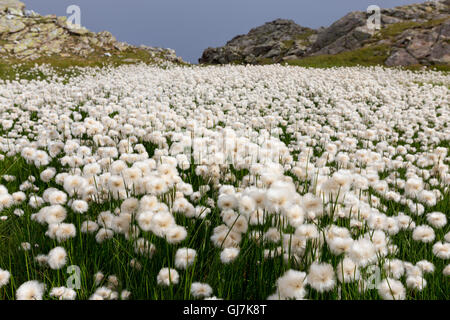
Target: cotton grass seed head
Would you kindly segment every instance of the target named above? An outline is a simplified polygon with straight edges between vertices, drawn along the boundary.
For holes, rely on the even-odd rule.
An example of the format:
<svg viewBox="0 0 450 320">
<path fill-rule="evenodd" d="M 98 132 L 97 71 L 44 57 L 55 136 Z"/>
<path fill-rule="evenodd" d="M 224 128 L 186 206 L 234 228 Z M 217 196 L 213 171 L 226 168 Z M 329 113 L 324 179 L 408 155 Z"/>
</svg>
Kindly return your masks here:
<svg viewBox="0 0 450 320">
<path fill-rule="evenodd" d="M 193 282 L 191 285 L 191 291 L 190 289 L 191 295 L 195 298 L 204 298 L 209 297 L 211 296 L 213 292 L 212 287 L 205 283 L 195 282 Z"/>
<path fill-rule="evenodd" d="M 220 257 L 222 263 L 226 264 L 230 263 L 236 259 L 238 257 L 240 250 L 239 248 L 226 248 L 221 252 Z"/>
<path fill-rule="evenodd" d="M 193 264 L 197 255 L 196 250 L 189 248 L 182 248 L 178 249 L 175 255 L 175 266 L 179 269 L 185 269 Z"/>
<path fill-rule="evenodd" d="M 66 250 L 64 248 L 60 247 L 56 247 L 51 250 L 48 254 L 48 258 L 47 262 L 51 269 L 56 269 L 54 270 L 60 269 L 66 264 L 67 256 Z"/>
<path fill-rule="evenodd" d="M 307 278 L 308 283 L 311 287 L 319 292 L 324 292 L 329 291 L 333 289 L 335 285 L 335 274 L 332 265 L 325 263 L 319 263 L 315 262 L 310 266 Z"/>
<path fill-rule="evenodd" d="M 406 292 L 405 288 L 402 283 L 398 280 L 397 280 L 390 278 L 385 278 L 378 286 L 378 292 L 382 299 L 387 300 L 404 300 L 406 297 Z"/>
<path fill-rule="evenodd" d="M 10 274 L 9 271 L 1 269 L 0 270 L 0 288 L 8 284 L 10 278 Z"/>
<path fill-rule="evenodd" d="M 306 293 L 307 276 L 305 272 L 298 271 L 290 269 L 283 274 L 277 281 L 277 291 L 280 297 L 286 299 L 302 299 L 305 297 Z"/>
<path fill-rule="evenodd" d="M 179 279 L 179 275 L 177 271 L 175 269 L 169 268 L 162 268 L 158 274 L 157 277 L 157 281 L 158 285 L 167 286 L 174 285 L 178 284 Z"/>
<path fill-rule="evenodd" d="M 16 296 L 17 300 L 42 300 L 45 289 L 45 285 L 36 280 L 32 280 L 24 283 L 20 285 L 16 292 Z"/>
</svg>

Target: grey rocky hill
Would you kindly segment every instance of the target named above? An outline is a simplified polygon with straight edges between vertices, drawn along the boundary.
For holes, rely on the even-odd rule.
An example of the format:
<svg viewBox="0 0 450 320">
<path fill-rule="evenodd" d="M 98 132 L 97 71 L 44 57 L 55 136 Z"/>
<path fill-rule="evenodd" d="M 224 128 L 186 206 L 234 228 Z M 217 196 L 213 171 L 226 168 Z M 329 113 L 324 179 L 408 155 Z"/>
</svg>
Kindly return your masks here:
<svg viewBox="0 0 450 320">
<path fill-rule="evenodd" d="M 440 1 L 428 1 L 421 3 L 381 10 L 381 30 L 373 30 L 368 28 L 367 21 L 371 13 L 356 11 L 348 14 L 328 27 L 315 30 L 297 25 L 294 21 L 278 19 L 251 30 L 248 34 L 235 37 L 224 46 L 216 48 L 207 48 L 199 60 L 200 63 L 210 64 L 247 63 L 251 64 L 281 62 L 325 55 L 334 55 L 366 48 L 376 48 L 383 55 L 383 63 L 389 66 L 428 65 L 450 65 L 450 0 Z"/>
<path fill-rule="evenodd" d="M 148 52 L 155 62 L 169 61 L 179 63 L 184 63 L 181 58 L 177 57 L 174 50 L 144 46 L 138 48 L 117 40 L 112 34 L 106 31 L 97 33 L 92 32 L 85 28 L 67 21 L 67 17 L 58 17 L 54 15 L 43 16 L 25 9 L 25 4 L 16 0 L 0 0 L 0 59 L 9 59 L 31 61 L 44 57 L 58 56 L 56 57 L 84 59 L 103 56 L 110 57 L 132 52 L 138 57 L 140 52 Z"/>
</svg>

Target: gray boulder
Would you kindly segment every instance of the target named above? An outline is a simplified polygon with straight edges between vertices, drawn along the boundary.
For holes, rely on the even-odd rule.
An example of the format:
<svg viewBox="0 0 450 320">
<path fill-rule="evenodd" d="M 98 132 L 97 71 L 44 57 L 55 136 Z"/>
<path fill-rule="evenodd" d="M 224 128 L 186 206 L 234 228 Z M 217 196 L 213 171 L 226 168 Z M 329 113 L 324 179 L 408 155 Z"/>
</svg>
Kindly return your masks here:
<svg viewBox="0 0 450 320">
<path fill-rule="evenodd" d="M 385 64 L 388 66 L 407 66 L 419 64 L 419 61 L 406 51 L 406 49 L 401 48 L 397 50 L 386 60 Z"/>
<path fill-rule="evenodd" d="M 327 28 L 318 34 L 317 41 L 313 44 L 312 48 L 312 52 L 320 50 L 330 45 L 337 40 L 346 35 L 353 30 L 358 27 L 362 26 L 366 24 L 366 14 L 362 12 L 351 12 L 331 25 L 331 26 Z M 344 41 L 341 40 L 341 42 L 346 42 Z"/>
<path fill-rule="evenodd" d="M 315 35 L 316 31 L 297 25 L 293 20 L 279 19 L 266 23 L 259 27 L 251 29 L 248 34 L 243 35 L 239 35 L 227 42 L 225 46 L 217 48 L 206 48 L 198 62 L 202 63 L 215 64 L 241 62 L 248 63 L 256 63 L 260 60 L 265 59 L 271 59 L 275 61 L 281 60 L 282 56 L 298 54 L 304 55 L 306 44 L 309 45 L 311 36 Z"/>
</svg>

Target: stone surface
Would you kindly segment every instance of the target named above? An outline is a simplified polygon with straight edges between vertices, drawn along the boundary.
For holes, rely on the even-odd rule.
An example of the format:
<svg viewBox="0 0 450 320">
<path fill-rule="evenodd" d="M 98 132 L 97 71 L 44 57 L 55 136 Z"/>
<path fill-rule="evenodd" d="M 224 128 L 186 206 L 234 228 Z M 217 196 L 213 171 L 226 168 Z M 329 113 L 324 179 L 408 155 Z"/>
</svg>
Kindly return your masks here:
<svg viewBox="0 0 450 320">
<path fill-rule="evenodd" d="M 26 26 L 23 22 L 17 19 L 9 19 L 5 16 L 1 17 L 0 18 L 0 35 L 6 33 L 14 33 L 23 30 Z"/>
<path fill-rule="evenodd" d="M 356 28 L 361 26 L 366 23 L 366 14 L 362 12 L 351 12 L 331 25 L 331 26 L 320 33 L 318 35 L 317 41 L 313 44 L 312 49 L 313 51 L 317 51 L 322 49 L 332 44 Z"/>
<path fill-rule="evenodd" d="M 256 28 L 251 29 L 248 34 L 236 36 L 223 47 L 217 48 L 209 48 L 205 50 L 200 61 L 202 63 L 212 63 L 210 64 L 250 61 L 256 62 L 262 59 L 269 59 L 278 60 L 289 52 L 289 56 L 294 52 L 300 54 L 305 51 L 306 45 L 309 45 L 311 36 L 317 32 L 314 30 L 300 26 L 291 20 L 278 19 Z"/>
<path fill-rule="evenodd" d="M 434 45 L 430 53 L 430 55 L 429 60 L 435 63 L 444 64 L 450 64 L 450 44 L 447 42 L 439 42 L 438 44 Z"/>
<path fill-rule="evenodd" d="M 406 66 L 419 64 L 419 61 L 406 51 L 406 50 L 402 48 L 397 50 L 386 60 L 386 65 L 389 66 Z"/>
<path fill-rule="evenodd" d="M 24 8 L 25 8 L 25 4 L 19 1 L 15 0 L 0 0 L 0 12 L 3 12 L 9 10 L 7 9 L 12 9 L 12 12 L 23 12 Z"/>
<path fill-rule="evenodd" d="M 11 58 L 25 60 L 33 60 L 41 57 L 57 55 L 63 57 L 80 57 L 87 58 L 92 52 L 102 56 L 106 53 L 110 56 L 120 53 L 130 48 L 135 49 L 136 47 L 131 46 L 126 43 L 117 41 L 113 35 L 106 31 L 98 33 L 94 33 L 79 25 L 69 23 L 66 17 L 58 17 L 54 15 L 42 16 L 32 11 L 25 10 L 25 6 L 22 2 L 13 0 L 0 0 L 0 59 L 6 59 Z M 185 63 L 181 58 L 177 57 L 174 50 L 149 47 L 143 46 L 157 61 L 163 62 L 167 61 L 181 63 Z"/>
</svg>

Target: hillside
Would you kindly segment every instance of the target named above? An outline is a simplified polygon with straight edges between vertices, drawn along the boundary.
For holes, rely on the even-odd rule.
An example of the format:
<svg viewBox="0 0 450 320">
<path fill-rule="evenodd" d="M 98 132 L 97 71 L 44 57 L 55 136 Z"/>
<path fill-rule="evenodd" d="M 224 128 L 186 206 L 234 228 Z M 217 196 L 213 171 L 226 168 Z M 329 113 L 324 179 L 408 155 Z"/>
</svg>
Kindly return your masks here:
<svg viewBox="0 0 450 320">
<path fill-rule="evenodd" d="M 328 27 L 316 30 L 300 26 L 291 20 L 278 19 L 253 29 L 247 35 L 239 35 L 231 40 L 223 47 L 206 49 L 198 62 L 206 64 L 243 63 L 258 64 L 285 62 L 292 64 L 316 64 L 325 66 L 334 64 L 351 65 L 361 64 L 366 65 L 383 64 L 389 66 L 412 66 L 416 65 L 433 66 L 448 66 L 450 62 L 450 17 L 449 0 L 433 1 L 381 10 L 381 30 L 370 30 L 367 26 L 368 13 L 359 11 L 351 12 Z"/>
<path fill-rule="evenodd" d="M 174 50 L 144 46 L 136 47 L 123 42 L 119 42 L 112 34 L 106 31 L 95 33 L 83 27 L 68 22 L 67 18 L 54 15 L 43 16 L 26 9 L 24 3 L 14 0 L 0 0 L 0 73 L 12 63 L 19 63 L 27 65 L 34 65 L 34 63 L 48 63 L 55 66 L 75 65 L 84 66 L 100 65 L 106 63 L 116 64 L 121 63 L 134 63 L 139 61 L 157 63 L 185 63 L 182 59 L 176 56 Z"/>
</svg>

